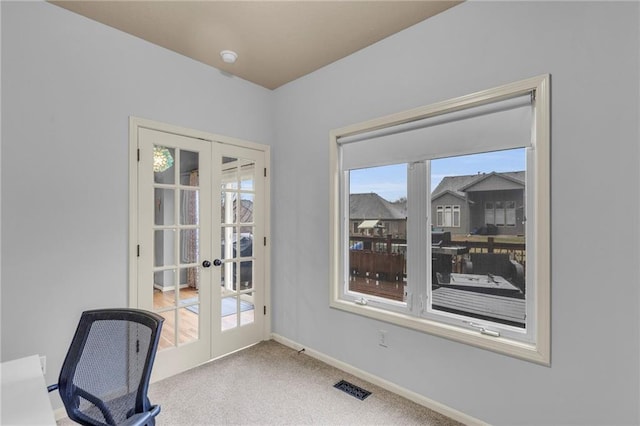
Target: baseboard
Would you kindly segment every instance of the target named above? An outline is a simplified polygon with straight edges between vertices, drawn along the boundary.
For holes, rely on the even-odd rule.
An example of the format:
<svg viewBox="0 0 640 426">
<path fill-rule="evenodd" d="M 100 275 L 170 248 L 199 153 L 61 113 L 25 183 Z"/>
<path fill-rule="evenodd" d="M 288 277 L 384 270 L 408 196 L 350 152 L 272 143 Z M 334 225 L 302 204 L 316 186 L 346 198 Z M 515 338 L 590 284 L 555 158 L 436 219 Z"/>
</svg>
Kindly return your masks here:
<svg viewBox="0 0 640 426">
<path fill-rule="evenodd" d="M 483 426 L 488 426 L 487 423 L 470 416 L 459 411 L 388 381 L 365 371 L 352 366 L 306 346 L 298 343 L 273 332 L 271 336 L 273 340 L 284 345 L 297 350 L 304 348 L 306 354 L 325 363 L 348 373 L 398 395 L 462 423 L 466 425 Z"/>
</svg>

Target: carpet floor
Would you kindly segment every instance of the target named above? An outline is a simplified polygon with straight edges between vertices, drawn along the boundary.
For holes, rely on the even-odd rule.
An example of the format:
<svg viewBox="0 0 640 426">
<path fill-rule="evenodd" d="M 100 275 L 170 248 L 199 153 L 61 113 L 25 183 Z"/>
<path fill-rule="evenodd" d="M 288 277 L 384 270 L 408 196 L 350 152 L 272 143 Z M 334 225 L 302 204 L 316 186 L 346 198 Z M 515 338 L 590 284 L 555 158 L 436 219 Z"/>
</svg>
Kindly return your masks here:
<svg viewBox="0 0 640 426">
<path fill-rule="evenodd" d="M 265 341 L 246 349 L 153 384 L 149 388 L 149 397 L 152 403 L 161 405 L 161 412 L 155 421 L 157 425 L 378 425 L 417 425 L 452 426 L 461 424 L 452 419 L 353 376 L 297 351 L 273 341 Z M 333 387 L 341 379 L 372 392 L 366 399 L 361 400 Z"/>
</svg>

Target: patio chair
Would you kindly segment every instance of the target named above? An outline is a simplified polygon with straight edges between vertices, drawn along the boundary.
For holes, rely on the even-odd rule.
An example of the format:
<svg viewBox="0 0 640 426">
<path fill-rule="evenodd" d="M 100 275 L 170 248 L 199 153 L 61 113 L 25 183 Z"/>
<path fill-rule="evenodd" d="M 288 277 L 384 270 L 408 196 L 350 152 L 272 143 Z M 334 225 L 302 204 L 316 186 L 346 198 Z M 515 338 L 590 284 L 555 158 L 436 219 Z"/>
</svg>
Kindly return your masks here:
<svg viewBox="0 0 640 426">
<path fill-rule="evenodd" d="M 160 411 L 160 406 L 150 404 L 147 394 L 151 372 L 164 319 L 160 316 L 150 312 L 134 309 L 104 309 L 83 312 L 60 373 L 58 383 L 48 387 L 49 392 L 57 389 L 70 419 L 84 425 L 154 425 L 156 417 Z"/>
<path fill-rule="evenodd" d="M 518 262 L 510 259 L 508 254 L 502 253 L 470 253 L 470 260 L 466 260 L 462 263 L 463 273 L 480 275 L 491 274 L 501 276 L 516 286 L 524 293 L 525 289 L 524 269 L 522 265 Z"/>
</svg>

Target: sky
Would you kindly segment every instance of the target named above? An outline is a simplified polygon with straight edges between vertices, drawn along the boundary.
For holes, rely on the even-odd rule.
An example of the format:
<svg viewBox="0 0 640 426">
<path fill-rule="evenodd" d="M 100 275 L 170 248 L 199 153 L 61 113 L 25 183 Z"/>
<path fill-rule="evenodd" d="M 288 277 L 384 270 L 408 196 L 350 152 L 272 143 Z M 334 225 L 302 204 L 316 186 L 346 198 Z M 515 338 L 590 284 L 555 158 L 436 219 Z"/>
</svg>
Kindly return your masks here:
<svg viewBox="0 0 640 426">
<path fill-rule="evenodd" d="M 451 176 L 470 175 L 480 173 L 519 171 L 525 170 L 525 148 L 515 149 L 431 160 L 431 190 L 433 191 L 444 176 Z M 354 170 L 350 171 L 350 193 L 376 193 L 385 199 L 392 202 L 407 196 L 406 184 L 407 178 L 406 164 L 393 165 Z"/>
</svg>

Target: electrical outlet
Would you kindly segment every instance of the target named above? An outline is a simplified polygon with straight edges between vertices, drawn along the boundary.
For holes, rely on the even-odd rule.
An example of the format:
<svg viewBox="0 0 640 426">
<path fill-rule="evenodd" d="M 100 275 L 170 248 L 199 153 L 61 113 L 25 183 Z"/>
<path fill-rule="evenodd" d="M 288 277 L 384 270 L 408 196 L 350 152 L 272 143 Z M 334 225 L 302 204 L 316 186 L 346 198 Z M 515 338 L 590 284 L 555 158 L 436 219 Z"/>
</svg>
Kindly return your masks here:
<svg viewBox="0 0 640 426">
<path fill-rule="evenodd" d="M 46 374 L 46 356 L 40 356 L 40 362 L 43 375 Z"/>
<path fill-rule="evenodd" d="M 384 348 L 388 347 L 387 340 L 387 331 L 385 330 L 378 330 L 378 342 L 379 346 L 386 347 Z"/>
</svg>

